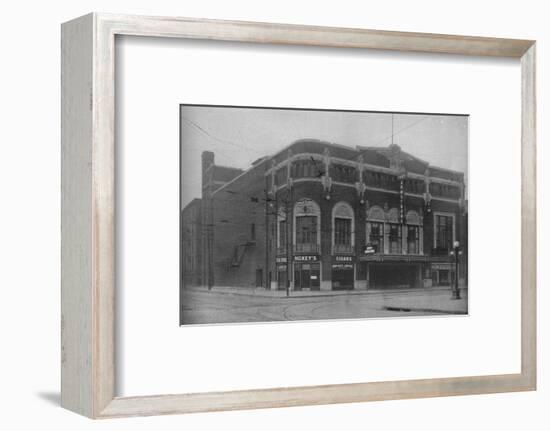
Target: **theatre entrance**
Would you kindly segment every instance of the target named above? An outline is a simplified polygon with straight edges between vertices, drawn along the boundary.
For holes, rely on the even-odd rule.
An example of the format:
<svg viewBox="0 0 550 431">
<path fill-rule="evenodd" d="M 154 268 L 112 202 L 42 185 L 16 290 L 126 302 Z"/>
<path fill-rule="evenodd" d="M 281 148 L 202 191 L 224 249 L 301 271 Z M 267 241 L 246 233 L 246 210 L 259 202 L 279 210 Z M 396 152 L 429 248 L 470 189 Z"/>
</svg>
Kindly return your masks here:
<svg viewBox="0 0 550 431">
<path fill-rule="evenodd" d="M 390 289 L 411 288 L 420 287 L 420 266 L 411 264 L 388 264 L 390 263 L 375 264 L 369 263 L 368 270 L 369 274 L 368 277 L 370 289 Z"/>
</svg>

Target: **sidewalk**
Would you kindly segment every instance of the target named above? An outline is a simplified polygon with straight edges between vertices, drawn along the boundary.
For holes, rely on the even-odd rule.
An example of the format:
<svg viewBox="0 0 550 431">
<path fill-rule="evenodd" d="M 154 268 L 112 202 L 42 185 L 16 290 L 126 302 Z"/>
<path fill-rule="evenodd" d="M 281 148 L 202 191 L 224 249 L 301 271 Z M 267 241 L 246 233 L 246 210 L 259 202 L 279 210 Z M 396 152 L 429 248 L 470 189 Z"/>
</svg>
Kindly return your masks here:
<svg viewBox="0 0 550 431">
<path fill-rule="evenodd" d="M 460 289 L 460 299 L 451 299 L 451 291 L 447 288 L 432 295 L 412 296 L 402 296 L 389 298 L 383 308 L 389 311 L 394 311 L 422 313 L 457 314 L 463 315 L 468 313 L 468 289 Z"/>
<path fill-rule="evenodd" d="M 266 297 L 286 297 L 286 290 L 270 290 L 262 288 L 251 288 L 231 287 L 215 286 L 209 291 L 207 287 L 201 286 L 196 286 L 185 289 L 191 291 L 228 294 L 245 296 Z M 289 298 L 317 297 L 345 295 L 356 295 L 367 294 L 367 290 L 327 291 L 308 291 L 304 290 L 300 291 L 293 291 L 291 290 L 289 294 Z"/>
<path fill-rule="evenodd" d="M 411 294 L 416 294 L 432 292 L 447 292 L 450 299 L 451 292 L 451 288 L 447 286 L 442 287 L 438 286 L 437 287 L 423 288 L 397 289 L 371 289 L 367 290 L 317 291 L 290 291 L 289 298 L 320 297 L 329 297 L 340 296 L 388 294 L 403 293 L 404 295 Z M 249 288 L 222 286 L 215 286 L 210 290 L 205 286 L 195 286 L 184 289 L 188 291 L 215 293 L 256 297 L 286 298 L 286 290 L 270 290 L 262 288 Z M 404 307 L 405 305 L 396 302 L 395 308 Z M 465 290 L 461 288 L 461 293 Z M 466 295 L 461 295 L 467 297 L 467 288 Z M 455 303 L 462 301 L 454 301 Z"/>
</svg>

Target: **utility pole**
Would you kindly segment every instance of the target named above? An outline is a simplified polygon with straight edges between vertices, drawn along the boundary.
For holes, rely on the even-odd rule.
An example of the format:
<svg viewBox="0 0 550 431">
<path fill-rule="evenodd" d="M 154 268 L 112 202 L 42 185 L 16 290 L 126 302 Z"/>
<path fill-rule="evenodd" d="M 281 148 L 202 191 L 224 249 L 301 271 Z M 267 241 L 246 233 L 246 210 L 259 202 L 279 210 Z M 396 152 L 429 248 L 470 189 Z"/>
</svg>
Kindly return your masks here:
<svg viewBox="0 0 550 431">
<path fill-rule="evenodd" d="M 207 230 L 208 236 L 208 269 L 207 267 L 208 275 L 208 290 L 211 290 L 214 284 L 214 274 L 213 249 L 213 244 L 214 240 L 213 235 L 214 224 L 213 207 L 213 199 L 210 187 L 208 191 L 209 205 L 209 218 Z"/>
<path fill-rule="evenodd" d="M 265 208 L 265 264 L 265 272 L 264 276 L 265 280 L 265 289 L 269 289 L 270 280 L 269 273 L 269 219 L 268 212 L 269 208 L 268 189 L 268 178 L 266 175 L 265 180 L 265 188 L 264 192 Z"/>
<path fill-rule="evenodd" d="M 287 239 L 286 244 L 287 248 L 286 251 L 287 269 L 286 292 L 286 297 L 290 296 L 290 283 L 292 272 L 292 265 L 293 227 L 292 223 L 293 213 L 292 205 L 293 203 L 293 191 L 291 183 L 289 181 L 288 188 L 288 198 L 286 204 L 286 235 Z"/>
<path fill-rule="evenodd" d="M 455 268 L 454 287 L 452 291 L 452 295 L 451 299 L 456 300 L 461 299 L 460 294 L 458 283 L 459 276 L 458 271 L 458 264 L 459 254 L 461 254 L 460 249 L 460 243 L 456 240 L 453 245 L 453 251 L 451 251 L 451 255 L 455 254 L 454 255 L 455 261 Z"/>
<path fill-rule="evenodd" d="M 288 201 L 285 209 L 285 213 L 286 241 L 286 267 L 287 271 L 286 282 L 286 296 L 288 297 L 290 293 L 290 287 L 291 265 L 291 256 L 290 247 L 291 241 L 290 230 L 290 202 Z"/>
</svg>

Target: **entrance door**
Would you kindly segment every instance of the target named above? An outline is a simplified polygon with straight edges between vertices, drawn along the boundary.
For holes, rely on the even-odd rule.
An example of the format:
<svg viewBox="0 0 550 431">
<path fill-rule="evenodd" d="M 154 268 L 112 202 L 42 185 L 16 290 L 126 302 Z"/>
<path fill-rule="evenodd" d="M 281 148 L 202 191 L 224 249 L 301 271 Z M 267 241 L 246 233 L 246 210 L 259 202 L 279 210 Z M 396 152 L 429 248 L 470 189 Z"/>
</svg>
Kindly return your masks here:
<svg viewBox="0 0 550 431">
<path fill-rule="evenodd" d="M 263 285 L 263 270 L 260 268 L 259 267 L 256 271 L 256 287 L 262 287 Z"/>
<path fill-rule="evenodd" d="M 447 286 L 450 285 L 451 281 L 450 272 L 449 270 L 439 270 L 439 285 Z"/>
<path fill-rule="evenodd" d="M 287 270 L 286 265 L 279 265 L 277 268 L 277 285 L 278 289 L 282 290 L 286 289 L 287 281 Z"/>
<path fill-rule="evenodd" d="M 297 290 L 319 290 L 320 286 L 320 263 L 295 263 L 294 280 L 294 289 Z"/>
<path fill-rule="evenodd" d="M 408 288 L 414 288 L 417 284 L 417 266 L 404 264 L 369 264 L 369 287 L 377 289 L 382 289 L 387 288 L 391 289 Z"/>
</svg>

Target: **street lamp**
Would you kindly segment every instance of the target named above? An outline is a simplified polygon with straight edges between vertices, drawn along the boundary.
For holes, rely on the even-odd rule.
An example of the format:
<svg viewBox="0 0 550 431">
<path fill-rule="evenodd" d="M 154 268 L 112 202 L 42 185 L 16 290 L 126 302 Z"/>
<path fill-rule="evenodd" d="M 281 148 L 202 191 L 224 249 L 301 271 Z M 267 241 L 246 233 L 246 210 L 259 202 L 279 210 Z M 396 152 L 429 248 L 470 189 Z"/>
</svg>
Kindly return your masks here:
<svg viewBox="0 0 550 431">
<path fill-rule="evenodd" d="M 454 256 L 455 260 L 455 269 L 454 286 L 452 290 L 452 295 L 451 299 L 457 299 L 455 300 L 461 299 L 458 284 L 459 275 L 458 274 L 458 263 L 459 255 L 463 253 L 460 250 L 460 243 L 456 240 L 453 245 L 453 249 L 450 253 L 451 256 Z"/>
</svg>

